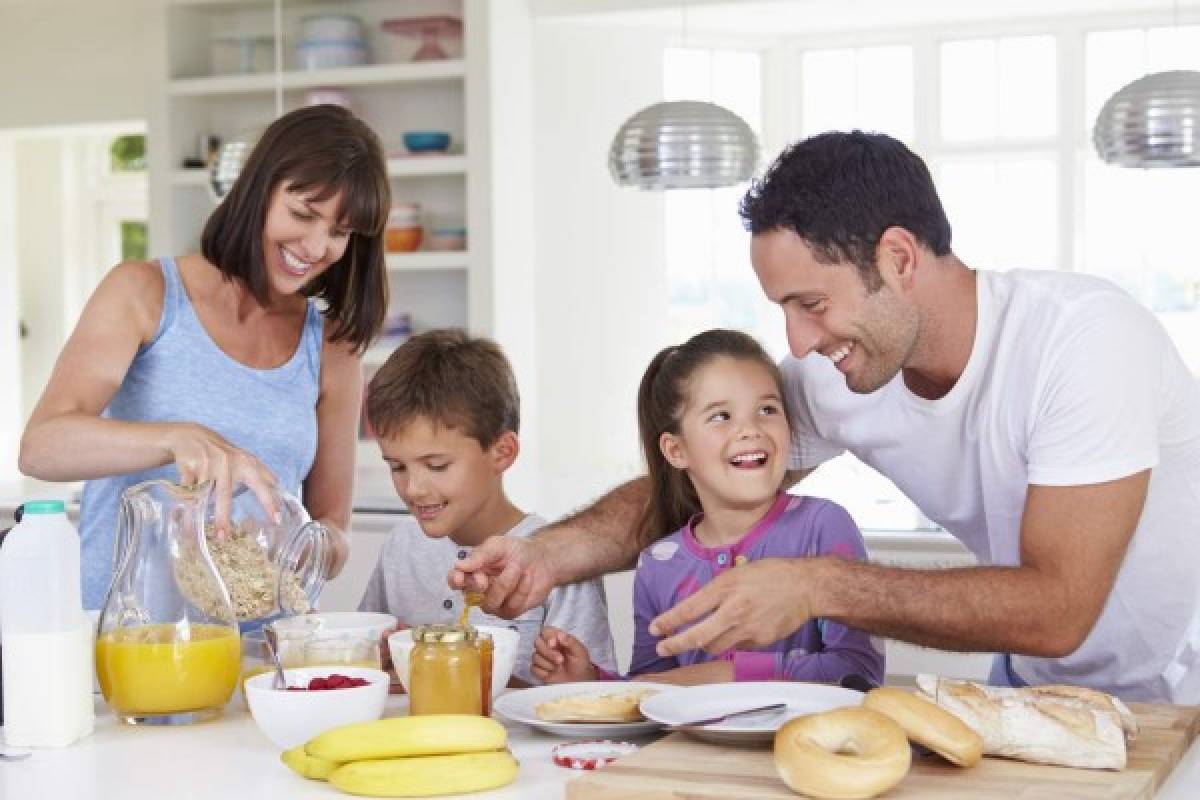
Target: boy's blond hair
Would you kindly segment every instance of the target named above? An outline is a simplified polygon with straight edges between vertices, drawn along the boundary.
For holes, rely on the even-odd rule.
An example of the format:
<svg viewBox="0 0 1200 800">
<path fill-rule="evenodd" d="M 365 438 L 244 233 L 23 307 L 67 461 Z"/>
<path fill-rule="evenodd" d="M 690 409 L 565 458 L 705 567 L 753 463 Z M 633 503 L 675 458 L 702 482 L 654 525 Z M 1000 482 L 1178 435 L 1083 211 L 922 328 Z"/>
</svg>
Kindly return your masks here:
<svg viewBox="0 0 1200 800">
<path fill-rule="evenodd" d="M 490 339 L 469 336 L 460 328 L 434 330 L 413 337 L 395 350 L 369 383 L 367 399 L 367 418 L 378 437 L 389 437 L 417 418 L 427 418 L 433 423 L 455 428 L 478 441 L 481 447 L 488 448 L 506 431 L 519 432 L 519 395 L 511 366 L 500 347 Z"/>
</svg>

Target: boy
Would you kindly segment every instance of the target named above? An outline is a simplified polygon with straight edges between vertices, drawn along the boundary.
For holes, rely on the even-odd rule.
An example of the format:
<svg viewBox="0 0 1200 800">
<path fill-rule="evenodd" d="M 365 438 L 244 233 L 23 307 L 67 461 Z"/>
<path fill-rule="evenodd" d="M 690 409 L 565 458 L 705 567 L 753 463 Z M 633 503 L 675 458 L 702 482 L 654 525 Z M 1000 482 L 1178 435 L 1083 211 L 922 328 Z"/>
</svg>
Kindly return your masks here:
<svg viewBox="0 0 1200 800">
<path fill-rule="evenodd" d="M 383 611 L 395 615 L 404 626 L 457 622 L 463 609 L 464 595 L 448 588 L 446 577 L 455 562 L 492 536 L 526 537 L 547 523 L 516 508 L 503 491 L 503 474 L 518 457 L 519 397 L 511 367 L 500 348 L 490 340 L 468 337 L 462 330 L 446 329 L 417 335 L 395 350 L 371 381 L 367 399 L 367 417 L 378 438 L 383 458 L 391 468 L 394 487 L 412 515 L 400 522 L 389 536 L 359 607 L 363 611 Z M 510 621 L 492 617 L 473 607 L 468 616 L 472 624 L 500 625 L 515 629 L 521 637 L 513 676 L 525 685 L 537 683 L 531 671 L 533 646 L 543 624 L 566 630 L 588 646 L 597 666 L 616 669 L 603 585 L 595 579 L 554 589 L 545 603 Z"/>
</svg>

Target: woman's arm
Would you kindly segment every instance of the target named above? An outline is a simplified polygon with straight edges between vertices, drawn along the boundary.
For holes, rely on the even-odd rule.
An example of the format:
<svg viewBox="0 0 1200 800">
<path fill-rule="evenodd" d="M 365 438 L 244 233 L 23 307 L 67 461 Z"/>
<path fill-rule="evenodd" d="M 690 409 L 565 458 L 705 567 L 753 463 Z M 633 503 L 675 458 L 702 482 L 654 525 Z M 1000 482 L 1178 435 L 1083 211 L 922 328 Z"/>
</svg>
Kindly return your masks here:
<svg viewBox="0 0 1200 800">
<path fill-rule="evenodd" d="M 100 418 L 101 413 L 118 390 L 139 348 L 154 337 L 161 314 L 164 284 L 160 268 L 153 262 L 126 262 L 114 268 L 103 279 L 87 303 L 76 326 L 57 359 L 50 378 L 26 426 L 20 445 L 19 468 L 25 475 L 51 481 L 83 480 L 156 467 L 171 462 L 171 424 L 141 424 Z"/>
<path fill-rule="evenodd" d="M 348 531 L 351 521 L 356 454 L 357 433 L 362 400 L 361 357 L 353 352 L 343 343 L 327 342 L 323 346 L 317 416 L 318 445 L 313 465 L 304 482 L 304 504 L 312 517 L 324 523 L 332 532 L 333 548 L 328 574 L 329 578 L 337 577 L 349 555 Z"/>
<path fill-rule="evenodd" d="M 28 422 L 21 441 L 19 468 L 25 475 L 51 481 L 85 480 L 138 471 L 175 463 L 183 483 L 215 481 L 218 525 L 228 518 L 233 485 L 241 482 L 251 488 L 269 511 L 275 512 L 274 476 L 256 457 L 238 448 L 213 431 L 193 423 L 135 422 L 107 419 L 100 416 L 122 384 L 137 351 L 156 336 L 163 308 L 164 278 L 157 262 L 123 262 L 108 273 L 94 292 L 59 357 L 41 397 Z"/>
</svg>

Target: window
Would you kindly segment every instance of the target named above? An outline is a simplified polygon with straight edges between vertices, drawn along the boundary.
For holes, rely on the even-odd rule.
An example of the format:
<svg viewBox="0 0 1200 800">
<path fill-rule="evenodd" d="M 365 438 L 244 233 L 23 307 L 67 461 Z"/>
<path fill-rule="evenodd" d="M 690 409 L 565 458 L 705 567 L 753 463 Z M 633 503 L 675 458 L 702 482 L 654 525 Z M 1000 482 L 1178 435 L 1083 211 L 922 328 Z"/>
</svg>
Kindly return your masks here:
<svg viewBox="0 0 1200 800">
<path fill-rule="evenodd" d="M 883 46 L 878 47 L 814 50 L 803 53 L 801 71 L 801 135 L 808 136 L 828 130 L 855 128 L 886 133 L 909 143 L 914 135 L 913 75 L 912 46 Z"/>
<path fill-rule="evenodd" d="M 668 313 L 670 341 L 678 342 L 711 327 L 739 328 L 755 335 L 778 356 L 783 355 L 782 331 L 755 279 L 749 260 L 749 236 L 742 226 L 737 210 L 747 185 L 717 189 L 665 192 L 666 254 L 670 301 Z M 742 117 L 761 138 L 761 62 L 755 51 L 668 49 L 664 56 L 664 88 L 666 100 L 702 100 L 717 103 Z"/>
<path fill-rule="evenodd" d="M 778 138 L 790 140 L 827 130 L 856 128 L 886 132 L 910 144 L 929 164 L 954 231 L 954 251 L 969 265 L 992 269 L 1041 268 L 1087 271 L 1110 279 L 1149 307 L 1164 325 L 1191 369 L 1200 376 L 1200 261 L 1193 256 L 1189 238 L 1200 188 L 1200 170 L 1127 170 L 1101 164 L 1094 153 L 1090 133 L 1100 107 L 1117 89 L 1145 73 L 1170 69 L 1200 69 L 1200 26 L 1100 28 L 1084 15 L 1031 29 L 1028 22 L 989 22 L 946 35 L 940 30 L 862 31 L 837 37 L 827 35 L 782 46 L 769 63 L 792 63 L 799 72 L 795 81 L 757 82 L 757 75 L 745 75 L 739 90 L 753 100 L 762 86 L 780 86 L 761 101 L 772 119 L 787 121 Z M 734 325 L 753 332 L 778 355 L 785 347 L 778 313 L 757 296 L 741 236 L 731 225 L 741 190 L 709 193 L 669 193 L 667 221 L 673 316 L 680 334 L 716 324 Z M 890 483 L 847 454 L 822 468 L 805 490 L 839 499 L 865 528 L 919 528 L 929 523 Z M 695 51 L 688 89 L 701 97 L 714 95 L 713 51 Z M 683 81 L 684 61 L 675 74 L 668 56 L 667 85 Z"/>
<path fill-rule="evenodd" d="M 1078 268 L 1111 279 L 1153 310 L 1172 338 L 1191 370 L 1200 376 L 1200 262 L 1194 257 L 1191 232 L 1195 223 L 1195 202 L 1200 190 L 1200 177 L 1195 170 L 1175 169 L 1131 170 L 1102 165 L 1087 141 L 1078 151 L 1082 189 Z M 1200 26 L 1099 31 L 1087 34 L 1085 48 L 1086 127 L 1091 125 L 1107 97 L 1124 85 L 1146 73 L 1174 69 L 1200 70 Z"/>
<path fill-rule="evenodd" d="M 146 170 L 145 139 L 145 134 L 130 134 L 115 138 L 110 147 L 110 171 L 115 172 L 141 172 Z"/>
</svg>

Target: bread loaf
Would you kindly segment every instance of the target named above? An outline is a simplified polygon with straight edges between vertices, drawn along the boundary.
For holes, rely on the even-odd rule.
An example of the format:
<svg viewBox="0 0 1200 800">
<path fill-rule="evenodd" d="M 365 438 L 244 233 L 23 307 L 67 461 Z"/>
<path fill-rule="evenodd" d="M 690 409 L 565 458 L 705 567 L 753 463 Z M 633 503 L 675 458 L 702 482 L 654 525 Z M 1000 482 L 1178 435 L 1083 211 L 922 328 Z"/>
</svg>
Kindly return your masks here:
<svg viewBox="0 0 1200 800">
<path fill-rule="evenodd" d="M 918 688 L 923 694 L 959 717 L 983 737 L 985 754 L 1046 764 L 1099 769 L 1123 769 L 1126 763 L 1126 742 L 1137 734 L 1136 718 L 1120 700 L 1098 691 L 1070 686 L 1046 686 L 1022 688 L 996 687 L 920 674 L 917 678 Z"/>
</svg>

